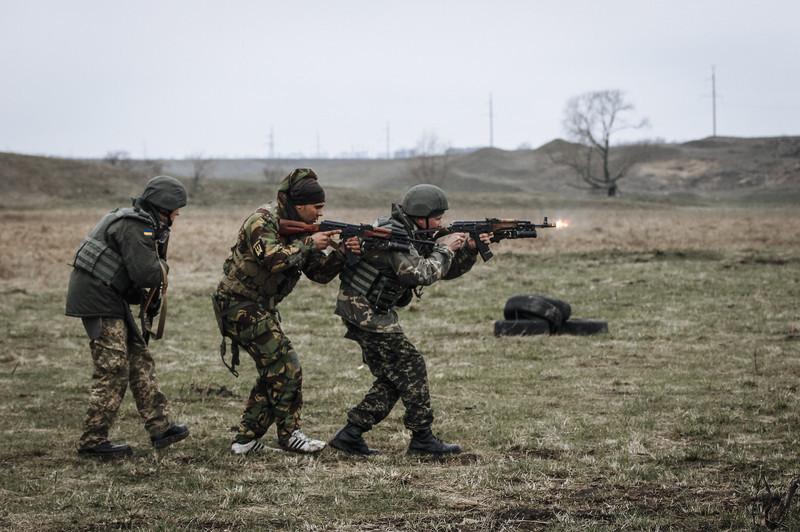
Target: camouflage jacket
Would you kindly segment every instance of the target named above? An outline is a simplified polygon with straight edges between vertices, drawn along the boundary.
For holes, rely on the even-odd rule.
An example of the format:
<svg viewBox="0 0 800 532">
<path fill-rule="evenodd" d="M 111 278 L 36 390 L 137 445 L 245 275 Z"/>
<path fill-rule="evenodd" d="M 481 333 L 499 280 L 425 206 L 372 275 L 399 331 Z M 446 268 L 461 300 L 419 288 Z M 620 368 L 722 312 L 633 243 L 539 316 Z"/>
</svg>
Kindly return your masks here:
<svg viewBox="0 0 800 532">
<path fill-rule="evenodd" d="M 413 246 L 410 252 L 406 252 L 375 250 L 366 252 L 361 259 L 378 269 L 382 274 L 390 277 L 409 289 L 430 285 L 441 279 L 447 280 L 457 278 L 470 270 L 476 261 L 477 250 L 465 247 L 455 253 L 444 246 L 436 245 L 428 256 L 421 256 Z M 366 298 L 342 283 L 339 291 L 335 313 L 346 321 L 364 330 L 381 333 L 402 333 L 398 315 L 394 307 L 386 311 L 381 311 L 370 303 Z M 378 221 L 381 226 L 401 224 L 413 236 L 414 224 L 399 209 L 394 208 L 390 219 L 384 222 Z"/>
<path fill-rule="evenodd" d="M 337 249 L 327 255 L 315 249 L 310 234 L 287 237 L 279 235 L 279 208 L 271 203 L 260 207 L 245 220 L 239 232 L 237 240 L 223 266 L 224 275 L 217 288 L 217 294 L 222 297 L 257 301 L 269 308 L 273 308 L 292 291 L 302 273 L 314 282 L 327 283 L 341 272 L 345 257 Z"/>
</svg>

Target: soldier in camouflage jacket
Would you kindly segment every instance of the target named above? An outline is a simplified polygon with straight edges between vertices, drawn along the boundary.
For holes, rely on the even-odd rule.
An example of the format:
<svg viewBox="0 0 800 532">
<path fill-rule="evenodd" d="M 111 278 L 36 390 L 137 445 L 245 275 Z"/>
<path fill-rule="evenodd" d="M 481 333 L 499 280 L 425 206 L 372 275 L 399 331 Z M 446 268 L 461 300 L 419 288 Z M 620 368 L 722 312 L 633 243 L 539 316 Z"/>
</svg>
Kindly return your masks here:
<svg viewBox="0 0 800 532">
<path fill-rule="evenodd" d="M 458 453 L 462 449 L 457 445 L 444 443 L 433 435 L 431 429 L 433 418 L 425 361 L 422 355 L 406 337 L 399 323 L 396 308 L 410 302 L 411 291 L 443 279 L 454 279 L 469 271 L 476 261 L 477 251 L 465 234 L 457 233 L 443 237 L 421 255 L 414 247 L 408 252 L 377 250 L 365 250 L 358 265 L 344 270 L 335 313 L 342 318 L 347 329 L 345 337 L 359 343 L 363 359 L 375 378 L 372 386 L 361 402 L 348 412 L 346 425 L 336 433 L 330 445 L 349 454 L 371 455 L 377 452 L 368 446 L 361 435 L 387 416 L 399 399 L 405 407 L 404 425 L 413 433 L 408 452 L 436 455 Z M 413 238 L 417 230 L 439 229 L 448 206 L 444 191 L 432 185 L 417 185 L 408 191 L 400 205 L 393 205 L 391 217 L 379 223 L 396 231 L 403 231 Z M 488 243 L 490 235 L 481 235 L 482 240 Z"/>
<path fill-rule="evenodd" d="M 299 358 L 290 341 L 283 332 L 277 306 L 293 289 L 302 274 L 317 283 L 328 283 L 341 272 L 344 261 L 344 252 L 337 248 L 327 254 L 323 253 L 331 244 L 336 231 L 286 236 L 279 234 L 280 219 L 287 219 L 313 224 L 322 214 L 325 196 L 312 169 L 296 169 L 281 182 L 276 203 L 261 206 L 244 221 L 230 255 L 223 265 L 224 274 L 214 296 L 224 334 L 246 349 L 254 360 L 258 371 L 258 377 L 247 401 L 231 450 L 235 454 L 247 454 L 262 451 L 265 447 L 260 440 L 272 423 L 276 424 L 279 445 L 286 450 L 302 453 L 313 453 L 322 450 L 326 443 L 308 437 L 300 431 L 300 415 L 302 404 L 302 373 Z M 357 239 L 351 239 L 350 244 L 355 252 L 359 252 Z"/>
</svg>

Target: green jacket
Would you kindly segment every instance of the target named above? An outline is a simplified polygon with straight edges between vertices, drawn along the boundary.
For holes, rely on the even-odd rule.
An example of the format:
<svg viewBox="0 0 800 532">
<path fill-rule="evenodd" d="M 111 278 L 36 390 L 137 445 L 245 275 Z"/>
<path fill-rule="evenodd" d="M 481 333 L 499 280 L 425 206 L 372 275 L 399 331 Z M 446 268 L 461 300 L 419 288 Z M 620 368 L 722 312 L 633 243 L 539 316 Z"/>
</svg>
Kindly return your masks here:
<svg viewBox="0 0 800 532">
<path fill-rule="evenodd" d="M 115 217 L 116 210 L 106 215 L 90 233 L 90 237 L 103 242 L 120 257 L 124 268 L 122 274 L 130 281 L 128 289 L 123 294 L 96 276 L 75 266 L 70 276 L 66 301 L 66 315 L 85 318 L 101 317 L 125 318 L 130 316 L 129 303 L 136 304 L 141 303 L 141 289 L 158 287 L 162 281 L 161 261 L 157 248 L 157 214 L 140 209 L 135 217 Z M 111 222 L 100 235 L 98 231 L 109 221 Z"/>
</svg>

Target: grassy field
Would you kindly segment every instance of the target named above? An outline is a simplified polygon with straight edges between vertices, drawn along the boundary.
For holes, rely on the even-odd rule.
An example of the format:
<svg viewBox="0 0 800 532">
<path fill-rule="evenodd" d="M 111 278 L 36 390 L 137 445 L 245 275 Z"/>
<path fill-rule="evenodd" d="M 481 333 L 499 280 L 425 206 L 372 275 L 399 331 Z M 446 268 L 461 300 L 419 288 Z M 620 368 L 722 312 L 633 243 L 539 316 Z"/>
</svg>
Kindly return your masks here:
<svg viewBox="0 0 800 532">
<path fill-rule="evenodd" d="M 503 243 L 490 263 L 477 265 L 465 278 L 432 286 L 401 315 L 410 339 L 426 354 L 436 417 L 434 432 L 465 447 L 463 455 L 440 461 L 407 457 L 401 407 L 366 437 L 385 454 L 367 460 L 345 457 L 328 448 L 315 458 L 276 452 L 246 459 L 228 455 L 231 433 L 256 374 L 248 359 L 236 380 L 218 363 L 218 339 L 208 298 L 246 208 L 188 208 L 173 232 L 170 308 L 166 339 L 152 344 L 162 388 L 170 399 L 173 418 L 190 424 L 192 438 L 161 453 L 152 452 L 131 398 L 126 398 L 112 437 L 135 446 L 134 458 L 109 464 L 86 461 L 75 454 L 91 373 L 87 342 L 79 321 L 62 316 L 72 250 L 105 210 L 97 207 L 40 211 L 0 210 L 0 411 L 3 421 L 0 451 L 0 528 L 20 530 L 171 529 L 412 530 L 642 530 L 759 529 L 763 524 L 763 503 L 754 501 L 762 478 L 780 495 L 798 473 L 800 346 L 800 219 L 797 209 L 719 206 L 684 207 L 630 202 L 563 203 L 547 213 L 539 201 L 494 196 L 485 210 L 473 206 L 453 211 L 451 219 L 493 214 L 534 217 L 570 218 L 570 229 L 549 232 L 535 242 Z M 319 286 L 305 280 L 281 307 L 285 328 L 300 353 L 304 369 L 304 431 L 328 440 L 372 381 L 353 342 L 343 339 L 343 327 L 332 311 L 337 285 Z M 508 296 L 543 292 L 571 302 L 574 316 L 609 320 L 610 333 L 591 337 L 554 336 L 495 338 L 491 330 Z M 356 207 L 327 213 L 327 218 L 366 222 L 380 212 L 378 208 Z M 795 500 L 782 524 L 788 529 L 800 528 L 800 513 Z"/>
</svg>

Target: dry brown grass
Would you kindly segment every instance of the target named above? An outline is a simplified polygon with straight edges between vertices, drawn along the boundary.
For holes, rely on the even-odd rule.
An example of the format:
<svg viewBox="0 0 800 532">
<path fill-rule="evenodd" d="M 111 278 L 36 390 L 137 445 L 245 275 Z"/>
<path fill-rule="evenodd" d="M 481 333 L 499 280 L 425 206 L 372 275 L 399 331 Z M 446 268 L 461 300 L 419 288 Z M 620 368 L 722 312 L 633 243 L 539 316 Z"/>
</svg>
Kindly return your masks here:
<svg viewBox="0 0 800 532">
<path fill-rule="evenodd" d="M 438 434 L 465 447 L 463 456 L 437 463 L 405 457 L 408 434 L 402 428 L 400 407 L 367 435 L 370 444 L 386 452 L 370 460 L 350 460 L 329 449 L 312 458 L 275 453 L 240 461 L 227 455 L 231 434 L 255 374 L 250 360 L 243 360 L 241 379 L 233 379 L 218 362 L 218 337 L 208 299 L 242 219 L 250 209 L 188 208 L 178 221 L 171 246 L 171 304 L 166 337 L 153 345 L 161 383 L 176 418 L 191 425 L 192 437 L 164 453 L 153 454 L 130 397 L 126 399 L 111 439 L 130 441 L 136 455 L 118 464 L 98 464 L 77 458 L 74 448 L 85 407 L 90 370 L 85 336 L 78 320 L 63 317 L 63 297 L 73 249 L 106 209 L 0 210 L 0 416 L 4 421 L 0 451 L 0 527 L 18 530 L 175 529 L 397 530 L 740 530 L 752 527 L 751 511 L 761 512 L 753 482 L 763 474 L 779 492 L 797 475 L 800 356 L 798 300 L 800 296 L 800 212 L 757 207 L 680 207 L 617 202 L 532 212 L 573 221 L 569 229 L 543 231 L 540 240 L 502 243 L 493 262 L 476 266 L 464 279 L 434 285 L 402 312 L 409 338 L 426 354 Z M 304 374 L 303 428 L 312 436 L 330 438 L 371 381 L 354 344 L 344 339 L 341 323 L 332 313 L 337 283 L 321 286 L 304 280 L 282 305 L 284 325 L 302 359 Z M 492 337 L 491 328 L 508 296 L 522 292 L 548 293 L 571 302 L 575 315 L 609 320 L 611 333 L 592 337 Z M 497 197 L 485 199 L 495 207 L 454 209 L 451 220 L 490 215 L 532 217 L 523 200 L 502 210 Z M 383 208 L 331 209 L 325 217 L 355 222 L 372 220 Z M 800 512 L 793 508 L 785 525 L 800 527 Z"/>
<path fill-rule="evenodd" d="M 546 254 L 577 253 L 607 250 L 642 252 L 693 250 L 713 250 L 746 253 L 765 248 L 800 249 L 800 216 L 792 209 L 697 207 L 655 207 L 649 208 L 561 208 L 554 212 L 540 212 L 533 221 L 540 223 L 542 215 L 549 215 L 550 220 L 565 219 L 570 221 L 570 228 L 541 230 L 539 239 L 501 243 L 495 253 Z M 65 286 L 74 249 L 107 209 L 93 207 L 84 209 L 24 210 L 0 210 L 0 284 L 19 288 L 32 284 L 38 287 Z M 213 285 L 238 229 L 249 208 L 228 209 L 206 208 L 186 208 L 175 226 L 170 247 L 171 260 L 176 272 L 175 282 Z M 504 209 L 500 212 L 472 207 L 451 211 L 449 219 L 479 219 L 488 215 L 531 219 L 530 210 L 519 207 Z M 370 208 L 333 209 L 326 211 L 325 218 L 351 222 L 369 222 L 386 213 L 384 209 Z"/>
</svg>

